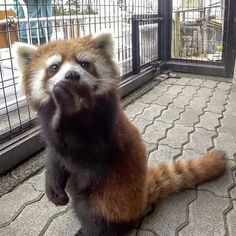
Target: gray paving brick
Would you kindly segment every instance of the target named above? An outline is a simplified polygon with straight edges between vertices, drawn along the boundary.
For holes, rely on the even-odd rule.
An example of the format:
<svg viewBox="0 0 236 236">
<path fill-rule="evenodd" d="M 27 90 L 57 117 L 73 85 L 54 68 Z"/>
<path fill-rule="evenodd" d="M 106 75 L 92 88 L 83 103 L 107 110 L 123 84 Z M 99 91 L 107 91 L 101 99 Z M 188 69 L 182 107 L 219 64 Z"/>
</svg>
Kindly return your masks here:
<svg viewBox="0 0 236 236">
<path fill-rule="evenodd" d="M 227 191 L 232 184 L 234 184 L 234 180 L 232 170 L 232 168 L 236 167 L 236 165 L 234 161 L 228 161 L 228 167 L 226 173 L 222 176 L 216 179 L 198 186 L 198 189 L 208 190 L 217 195 L 217 196 L 221 196 L 228 197 L 228 191 Z"/>
<path fill-rule="evenodd" d="M 191 97 L 186 98 L 184 95 L 180 94 L 174 101 L 173 106 L 175 106 L 177 108 L 185 108 L 190 102 Z"/>
<path fill-rule="evenodd" d="M 155 87 L 147 93 L 139 98 L 138 101 L 144 103 L 149 103 L 149 104 L 156 100 L 157 98 L 158 97 L 163 95 L 168 89 L 169 87 L 170 89 L 171 85 L 163 84 L 165 83 L 161 83 Z"/>
<path fill-rule="evenodd" d="M 219 101 L 226 101 L 224 100 L 228 99 L 228 91 L 219 90 L 215 90 L 213 96 L 213 97 Z"/>
<path fill-rule="evenodd" d="M 42 171 L 42 172 L 32 177 L 24 183 L 31 184 L 35 187 L 37 191 L 42 192 L 46 191 L 45 190 L 45 170 Z"/>
<path fill-rule="evenodd" d="M 181 112 L 185 111 L 184 110 L 183 108 L 181 109 L 177 108 L 174 106 L 170 105 L 167 110 L 165 110 L 163 111 L 161 116 L 158 118 L 156 118 L 160 121 L 162 121 L 166 123 L 173 123 L 173 121 L 177 120 L 179 117 Z"/>
<path fill-rule="evenodd" d="M 154 151 L 149 154 L 148 164 L 149 166 L 156 165 L 162 162 L 171 161 L 172 161 L 175 156 L 180 153 L 180 151 L 179 149 L 175 149 L 165 145 L 159 145 L 157 150 Z"/>
<path fill-rule="evenodd" d="M 150 106 L 147 104 L 145 104 L 137 101 L 132 104 L 128 105 L 124 111 L 125 113 L 129 118 L 130 119 L 132 120 L 137 114 L 141 114 L 142 113 L 144 108 Z"/>
<path fill-rule="evenodd" d="M 229 199 L 216 197 L 212 194 L 208 192 L 204 191 L 198 191 L 198 197 L 195 201 L 190 204 L 189 209 L 189 224 L 179 232 L 179 236 L 187 236 L 191 235 L 204 236 L 221 236 L 225 235 L 224 223 L 223 216 L 222 212 L 228 207 L 229 203 Z"/>
<path fill-rule="evenodd" d="M 156 103 L 162 106 L 166 106 L 173 102 L 173 101 L 176 96 L 177 95 L 165 94 L 162 96 L 157 98 L 153 103 Z"/>
<path fill-rule="evenodd" d="M 178 85 L 177 87 L 177 85 L 175 86 L 170 87 L 166 93 L 168 94 L 175 95 L 176 95 L 182 91 L 185 86 Z"/>
<path fill-rule="evenodd" d="M 206 111 L 214 113 L 216 113 L 220 114 L 225 110 L 224 105 L 226 103 L 225 100 L 221 100 L 219 101 L 218 99 L 214 99 L 217 97 L 213 97 L 209 103 L 207 104 L 207 108 L 204 110 Z"/>
<path fill-rule="evenodd" d="M 54 219 L 52 221 L 46 231 L 44 235 L 47 236 L 59 236 L 74 235 L 81 227 L 81 226 L 72 209 L 71 207 L 68 211 L 63 214 L 60 215 Z"/>
<path fill-rule="evenodd" d="M 204 99 L 208 99 L 212 94 L 214 90 L 209 88 L 201 87 L 198 91 L 196 96 L 206 98 Z"/>
<path fill-rule="evenodd" d="M 0 229 L 0 236 L 2 232 L 2 230 L 11 230 L 16 233 L 14 234 L 17 236 L 23 236 L 21 235 L 30 236 L 39 235 L 39 233 L 45 226 L 51 217 L 52 217 L 56 214 L 65 210 L 65 207 L 57 207 L 52 204 L 54 203 L 49 202 L 46 196 L 44 196 L 41 200 L 35 203 L 29 205 L 24 208 L 22 212 L 18 216 L 11 224 L 10 226 L 6 226 L 5 229 Z M 24 191 L 25 195 L 26 191 Z"/>
<path fill-rule="evenodd" d="M 154 230 L 158 235 L 165 236 L 169 236 L 176 235 L 175 233 L 177 228 L 186 221 L 187 215 L 187 207 L 188 203 L 192 201 L 195 197 L 195 191 L 188 190 L 174 195 L 164 201 L 160 202 L 161 203 L 157 205 L 156 209 L 153 214 L 145 218 L 145 219 L 143 223 L 142 228 Z"/>
<path fill-rule="evenodd" d="M 221 116 L 221 114 L 217 114 L 208 112 L 205 112 L 200 118 L 200 123 L 197 124 L 196 127 L 199 127 L 214 131 L 220 124 L 219 119 Z"/>
<path fill-rule="evenodd" d="M 182 112 L 181 116 L 180 114 L 180 119 L 176 121 L 176 124 L 181 124 L 185 126 L 191 127 L 198 122 L 200 118 L 199 117 L 202 112 L 201 110 L 188 109 L 188 107 L 183 114 Z"/>
<path fill-rule="evenodd" d="M 176 79 L 176 80 L 175 84 L 178 85 L 185 85 L 189 83 L 191 79 L 192 78 L 187 78 L 181 77 L 183 78 Z"/>
<path fill-rule="evenodd" d="M 195 86 L 199 86 L 203 84 L 204 82 L 204 80 L 195 78 L 193 79 L 192 79 L 186 84 L 188 85 Z"/>
<path fill-rule="evenodd" d="M 218 83 L 217 81 L 209 80 L 205 80 L 203 85 L 201 86 L 208 88 L 215 88 Z"/>
<path fill-rule="evenodd" d="M 220 82 L 217 87 L 217 89 L 218 89 L 222 90 L 227 91 L 231 88 L 232 84 L 230 83 L 224 82 Z"/>
<path fill-rule="evenodd" d="M 151 124 L 152 122 L 153 121 L 149 121 L 144 119 L 140 116 L 137 116 L 133 122 L 132 121 L 133 125 L 137 127 L 140 133 L 142 133 L 147 125 Z"/>
<path fill-rule="evenodd" d="M 214 141 L 216 148 L 222 149 L 222 150 L 226 151 L 227 155 L 229 159 L 234 159 L 234 155 L 236 151 L 236 147 L 235 136 L 232 135 L 228 133 L 222 132 L 220 132 L 218 136 L 218 137 L 215 138 Z"/>
<path fill-rule="evenodd" d="M 165 137 L 166 133 L 166 130 L 171 127 L 171 124 L 167 124 L 162 122 L 158 120 L 156 120 L 153 125 L 147 127 L 146 131 L 145 132 L 142 136 L 143 140 L 149 143 L 157 143 L 157 141 Z"/>
<path fill-rule="evenodd" d="M 195 132 L 190 135 L 190 142 L 184 146 L 184 149 L 190 149 L 198 153 L 205 153 L 208 149 L 208 148 L 212 147 L 212 137 L 216 134 L 214 131 L 210 131 L 200 128 L 196 128 Z"/>
<path fill-rule="evenodd" d="M 11 227 L 11 226 L 6 227 L 8 228 L 0 228 L 0 236 L 17 236 L 17 232 L 14 231 Z"/>
<path fill-rule="evenodd" d="M 144 141 L 143 141 L 146 147 L 147 152 L 151 152 L 152 150 L 156 148 L 157 144 L 148 143 Z"/>
<path fill-rule="evenodd" d="M 181 148 L 184 143 L 188 140 L 188 133 L 193 130 L 192 129 L 191 127 L 184 127 L 184 126 L 180 124 L 176 124 L 172 129 L 168 130 L 167 137 L 159 142 L 159 144 L 166 144 L 172 147 L 173 148 Z"/>
<path fill-rule="evenodd" d="M 230 236 L 235 236 L 236 234 L 236 223 L 235 225 L 236 220 L 235 222 L 236 216 L 236 201 L 233 201 L 233 209 L 228 213 L 226 218 L 227 220 L 227 222 L 229 233 Z"/>
<path fill-rule="evenodd" d="M 228 112 L 232 115 L 236 117 L 236 102 L 234 101 L 229 101 L 226 107 L 227 111 Z"/>
<path fill-rule="evenodd" d="M 197 110 L 203 110 L 203 108 L 205 108 L 207 103 L 207 99 L 206 99 L 203 97 L 196 97 L 189 103 L 191 104 L 187 107 L 189 108 Z"/>
<path fill-rule="evenodd" d="M 233 114 L 227 111 L 223 114 L 224 117 L 221 121 L 221 127 L 219 129 L 220 132 L 225 132 L 230 134 L 234 136 L 235 138 L 236 136 L 236 116 L 232 115 Z"/>
<path fill-rule="evenodd" d="M 230 192 L 231 198 L 235 200 L 236 202 L 236 185 Z"/>
<path fill-rule="evenodd" d="M 171 84 L 170 85 L 176 84 L 176 83 L 178 79 L 170 78 L 166 80 L 162 83 L 169 84 L 167 85 Z"/>
<path fill-rule="evenodd" d="M 152 121 L 155 117 L 160 116 L 160 115 L 162 111 L 163 110 L 166 108 L 157 104 L 151 104 L 151 106 L 144 109 L 143 113 L 140 116 L 144 119 L 150 121 Z"/>
<path fill-rule="evenodd" d="M 187 98 L 192 98 L 194 94 L 195 95 L 196 94 L 198 89 L 200 89 L 198 87 L 186 86 L 183 90 L 181 94 L 181 96 L 183 96 Z"/>
<path fill-rule="evenodd" d="M 9 222 L 21 211 L 23 206 L 39 198 L 42 194 L 42 193 L 35 191 L 32 185 L 26 184 L 22 184 L 13 191 L 7 194 L 6 194 L 0 198 L 0 210 L 1 208 L 0 226 L 5 225 L 5 223 Z"/>
</svg>

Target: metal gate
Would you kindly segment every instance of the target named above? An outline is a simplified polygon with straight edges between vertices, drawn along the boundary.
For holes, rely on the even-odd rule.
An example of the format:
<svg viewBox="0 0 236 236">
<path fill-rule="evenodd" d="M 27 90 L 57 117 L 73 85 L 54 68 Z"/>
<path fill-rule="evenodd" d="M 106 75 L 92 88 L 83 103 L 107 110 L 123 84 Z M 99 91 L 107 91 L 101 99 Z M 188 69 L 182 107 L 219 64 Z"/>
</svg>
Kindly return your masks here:
<svg viewBox="0 0 236 236">
<path fill-rule="evenodd" d="M 236 1 L 232 0 L 186 0 L 172 0 L 170 1 L 165 1 L 169 4 L 168 8 L 171 9 L 171 19 L 168 26 L 170 30 L 168 40 L 171 45 L 168 56 L 168 63 L 169 68 L 177 71 L 208 75 L 212 75 L 232 78 L 233 74 L 235 59 L 235 33 L 234 29 L 236 13 Z"/>
</svg>

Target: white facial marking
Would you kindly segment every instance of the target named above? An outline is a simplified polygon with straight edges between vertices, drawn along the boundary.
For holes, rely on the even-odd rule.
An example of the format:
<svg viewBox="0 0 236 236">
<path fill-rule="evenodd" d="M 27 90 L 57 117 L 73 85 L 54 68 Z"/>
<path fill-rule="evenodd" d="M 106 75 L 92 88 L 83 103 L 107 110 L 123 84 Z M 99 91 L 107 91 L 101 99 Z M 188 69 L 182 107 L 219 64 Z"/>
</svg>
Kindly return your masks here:
<svg viewBox="0 0 236 236">
<path fill-rule="evenodd" d="M 40 104 L 47 103 L 50 97 L 48 93 L 47 92 L 43 87 L 43 80 L 45 76 L 45 72 L 43 69 L 38 71 L 33 75 L 32 76 L 30 81 L 30 85 L 32 93 L 32 100 L 39 103 Z"/>
<path fill-rule="evenodd" d="M 94 56 L 87 52 L 81 52 L 83 53 L 78 53 L 80 54 L 76 55 L 77 60 L 79 61 L 83 61 L 92 62 L 92 64 L 95 60 Z"/>
<path fill-rule="evenodd" d="M 54 55 L 52 57 L 48 58 L 48 60 L 46 62 L 47 67 L 52 66 L 50 65 L 61 63 L 62 61 L 62 56 L 58 54 Z"/>
<path fill-rule="evenodd" d="M 48 80 L 48 87 L 49 91 L 52 91 L 53 87 L 59 82 L 65 79 L 65 76 L 68 71 L 73 70 L 79 73 L 81 82 L 85 83 L 88 85 L 92 86 L 95 80 L 94 76 L 93 76 L 85 70 L 78 64 L 70 62 L 63 63 L 59 70 L 53 77 Z"/>
</svg>

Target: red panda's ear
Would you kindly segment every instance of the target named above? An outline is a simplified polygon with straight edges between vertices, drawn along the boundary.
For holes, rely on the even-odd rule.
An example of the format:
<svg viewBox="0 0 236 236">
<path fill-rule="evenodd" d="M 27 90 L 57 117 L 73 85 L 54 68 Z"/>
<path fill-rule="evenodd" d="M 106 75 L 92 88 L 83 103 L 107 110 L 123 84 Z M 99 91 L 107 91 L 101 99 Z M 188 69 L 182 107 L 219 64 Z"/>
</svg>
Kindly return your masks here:
<svg viewBox="0 0 236 236">
<path fill-rule="evenodd" d="M 29 65 L 30 60 L 31 61 L 33 54 L 37 51 L 37 47 L 36 46 L 24 43 L 22 43 L 16 42 L 18 43 L 14 43 L 12 47 L 13 56 L 17 64 L 17 68 L 19 69 L 21 74 L 23 74 Z"/>
<path fill-rule="evenodd" d="M 93 37 L 93 39 L 95 43 L 95 47 L 103 51 L 110 56 L 113 57 L 114 51 L 114 40 L 112 34 L 112 33 L 107 31 L 102 33 L 96 34 Z"/>
</svg>

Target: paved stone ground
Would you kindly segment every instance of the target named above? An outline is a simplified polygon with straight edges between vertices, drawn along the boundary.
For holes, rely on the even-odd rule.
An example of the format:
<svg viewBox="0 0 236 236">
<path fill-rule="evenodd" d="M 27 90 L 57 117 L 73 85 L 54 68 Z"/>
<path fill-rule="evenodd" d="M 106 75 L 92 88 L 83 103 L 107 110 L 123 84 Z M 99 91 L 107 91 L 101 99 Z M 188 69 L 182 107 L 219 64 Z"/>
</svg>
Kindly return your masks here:
<svg viewBox="0 0 236 236">
<path fill-rule="evenodd" d="M 202 78 L 184 78 L 178 79 L 167 79 L 125 108 L 125 112 L 130 119 L 139 129 L 148 148 L 149 160 L 149 165 L 154 165 L 167 160 L 185 159 L 198 156 L 215 147 L 224 149 L 228 155 L 228 171 L 223 177 L 208 183 L 199 186 L 195 189 L 187 190 L 172 196 L 164 201 L 157 204 L 153 213 L 145 218 L 140 227 L 132 232 L 131 235 L 141 236 L 164 235 L 162 236 L 180 235 L 209 236 L 236 235 L 236 103 L 236 88 L 233 84 L 222 81 L 207 80 Z M 41 172 L 25 181 L 10 192 L 0 197 L 0 236 L 14 235 L 25 236 L 43 235 L 54 236 L 73 235 L 80 226 L 74 216 L 70 206 L 64 207 L 56 207 L 48 201 L 44 193 L 44 169 Z"/>
</svg>

